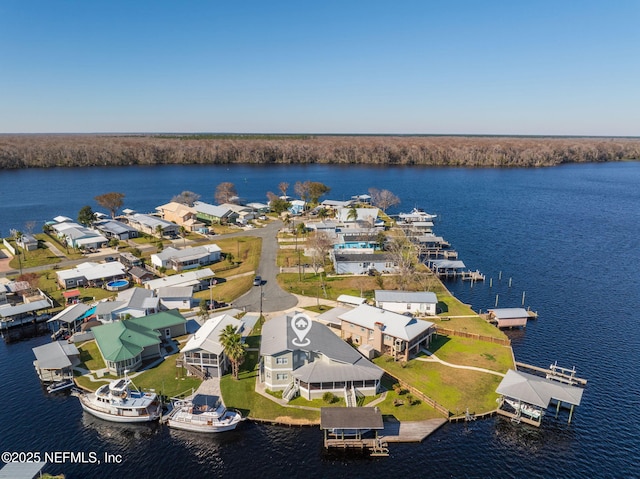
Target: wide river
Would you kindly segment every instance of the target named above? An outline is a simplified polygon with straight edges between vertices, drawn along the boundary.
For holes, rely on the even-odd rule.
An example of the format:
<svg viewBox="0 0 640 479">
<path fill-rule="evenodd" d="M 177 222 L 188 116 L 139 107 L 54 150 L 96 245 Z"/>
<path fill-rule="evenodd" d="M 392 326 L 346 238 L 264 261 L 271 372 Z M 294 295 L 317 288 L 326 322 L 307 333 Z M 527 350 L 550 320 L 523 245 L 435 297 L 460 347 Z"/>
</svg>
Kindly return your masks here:
<svg viewBox="0 0 640 479">
<path fill-rule="evenodd" d="M 316 428 L 284 428 L 245 423 L 234 432 L 208 437 L 171 431 L 164 427 L 124 427 L 103 422 L 84 415 L 76 398 L 45 395 L 33 369 L 31 348 L 48 340 L 44 337 L 10 345 L 0 342 L 0 391 L 4 406 L 0 418 L 0 451 L 82 451 L 123 455 L 123 463 L 106 465 L 80 464 L 48 465 L 47 472 L 65 472 L 68 478 L 137 477 L 375 477 L 384 476 L 446 478 L 558 477 L 563 478 L 640 477 L 640 368 L 640 162 L 573 165 L 544 169 L 476 169 L 388 168 L 321 166 L 176 166 L 0 171 L 0 234 L 8 235 L 11 228 L 24 230 L 27 221 L 37 221 L 36 233 L 45 221 L 60 214 L 74 218 L 86 203 L 99 210 L 92 197 L 109 191 L 125 192 L 125 207 L 147 213 L 183 190 L 192 190 L 211 203 L 216 184 L 230 180 L 247 201 L 266 201 L 266 191 L 276 191 L 282 180 L 292 184 L 309 179 L 332 187 L 328 198 L 345 199 L 374 187 L 392 190 L 403 202 L 391 214 L 417 207 L 439 215 L 434 231 L 449 240 L 469 269 L 478 269 L 488 277 L 486 283 L 448 283 L 448 287 L 461 299 L 479 310 L 498 305 L 520 307 L 525 292 L 525 305 L 539 312 L 539 320 L 530 322 L 525 331 L 511 334 L 516 360 L 545 367 L 557 360 L 559 365 L 577 368 L 578 375 L 590 380 L 571 424 L 548 417 L 538 431 L 497 418 L 465 424 L 446 425 L 420 444 L 390 444 L 390 458 L 366 459 L 324 456 L 320 431 Z"/>
</svg>

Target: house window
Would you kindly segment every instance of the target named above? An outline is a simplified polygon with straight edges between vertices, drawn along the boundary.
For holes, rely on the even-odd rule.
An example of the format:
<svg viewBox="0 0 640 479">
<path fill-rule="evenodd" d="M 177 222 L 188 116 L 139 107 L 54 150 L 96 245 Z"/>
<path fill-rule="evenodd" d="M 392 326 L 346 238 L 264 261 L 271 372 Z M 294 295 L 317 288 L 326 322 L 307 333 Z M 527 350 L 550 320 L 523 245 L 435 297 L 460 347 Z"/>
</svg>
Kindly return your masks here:
<svg viewBox="0 0 640 479">
<path fill-rule="evenodd" d="M 411 303 L 407 303 L 407 310 L 410 310 L 411 308 Z"/>
<path fill-rule="evenodd" d="M 278 381 L 282 381 L 287 380 L 288 376 L 288 374 L 286 373 L 278 373 L 277 375 L 277 379 Z"/>
<path fill-rule="evenodd" d="M 386 335 L 385 333 L 384 338 L 384 340 L 388 342 L 390 342 L 394 339 L 389 335 Z"/>
<path fill-rule="evenodd" d="M 363 332 L 364 332 L 365 328 L 364 330 L 364 327 L 360 327 L 360 331 Z"/>
<path fill-rule="evenodd" d="M 265 371 L 265 375 L 267 379 L 271 379 L 271 374 L 268 370 L 266 373 Z"/>
<path fill-rule="evenodd" d="M 284 357 L 280 357 L 276 358 L 276 364 L 282 365 L 284 364 L 288 364 L 288 358 Z"/>
</svg>

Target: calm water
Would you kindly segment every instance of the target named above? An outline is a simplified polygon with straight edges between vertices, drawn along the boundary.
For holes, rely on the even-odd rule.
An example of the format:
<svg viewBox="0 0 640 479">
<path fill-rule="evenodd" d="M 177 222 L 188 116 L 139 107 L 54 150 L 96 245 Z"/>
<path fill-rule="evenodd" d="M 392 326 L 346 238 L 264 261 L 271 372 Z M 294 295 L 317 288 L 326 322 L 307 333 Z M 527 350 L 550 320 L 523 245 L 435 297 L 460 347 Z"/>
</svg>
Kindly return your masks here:
<svg viewBox="0 0 640 479">
<path fill-rule="evenodd" d="M 341 199 L 366 192 L 369 187 L 388 188 L 403 199 L 396 212 L 418 206 L 441 215 L 435 230 L 453 244 L 468 267 L 487 274 L 485 284 L 449 283 L 450 290 L 478 310 L 494 306 L 497 294 L 499 307 L 520 306 L 525 291 L 525 305 L 539 311 L 539 319 L 512 337 L 516 359 L 543 366 L 557 360 L 560 365 L 577 367 L 579 374 L 590 381 L 572 425 L 547 419 L 538 431 L 495 418 L 466 425 L 447 425 L 421 444 L 391 445 L 391 457 L 372 460 L 322 455 L 320 430 L 244 425 L 236 431 L 211 438 L 179 433 L 160 427 L 127 427 L 108 424 L 84 415 L 76 399 L 44 394 L 33 369 L 31 348 L 46 341 L 46 337 L 8 346 L 0 342 L 0 389 L 6 407 L 0 415 L 0 451 L 90 451 L 123 455 L 124 463 L 110 466 L 82 465 L 47 466 L 50 472 L 65 472 L 69 478 L 112 476 L 116 474 L 171 477 L 245 477 L 249 476 L 370 477 L 383 471 L 409 477 L 640 477 L 640 441 L 636 438 L 639 423 L 640 374 L 638 370 L 640 291 L 640 162 L 526 170 L 494 170 L 304 166 L 294 167 L 207 167 L 195 166 L 95 169 L 0 171 L 0 234 L 7 234 L 10 227 L 22 229 L 29 219 L 41 223 L 59 214 L 75 217 L 84 204 L 94 204 L 92 197 L 112 190 L 126 193 L 125 207 L 149 212 L 183 190 L 193 190 L 212 203 L 216 184 L 231 180 L 245 199 L 264 202 L 267 189 L 276 192 L 279 181 L 318 180 L 332 187 L 331 198 Z"/>
</svg>

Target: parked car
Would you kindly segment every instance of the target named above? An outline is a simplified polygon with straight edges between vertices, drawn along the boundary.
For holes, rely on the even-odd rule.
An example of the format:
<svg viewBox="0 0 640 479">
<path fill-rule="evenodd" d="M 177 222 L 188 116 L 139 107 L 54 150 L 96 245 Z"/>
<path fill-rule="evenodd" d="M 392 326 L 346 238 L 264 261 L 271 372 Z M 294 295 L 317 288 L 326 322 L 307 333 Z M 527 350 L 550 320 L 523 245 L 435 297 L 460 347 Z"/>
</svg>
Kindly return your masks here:
<svg viewBox="0 0 640 479">
<path fill-rule="evenodd" d="M 254 278 L 253 285 L 255 286 L 259 286 L 263 283 L 262 282 L 261 276 L 257 276 Z"/>
<path fill-rule="evenodd" d="M 108 257 L 105 257 L 104 261 L 107 262 L 113 262 L 117 260 L 115 258 L 111 256 L 106 256 Z"/>
</svg>

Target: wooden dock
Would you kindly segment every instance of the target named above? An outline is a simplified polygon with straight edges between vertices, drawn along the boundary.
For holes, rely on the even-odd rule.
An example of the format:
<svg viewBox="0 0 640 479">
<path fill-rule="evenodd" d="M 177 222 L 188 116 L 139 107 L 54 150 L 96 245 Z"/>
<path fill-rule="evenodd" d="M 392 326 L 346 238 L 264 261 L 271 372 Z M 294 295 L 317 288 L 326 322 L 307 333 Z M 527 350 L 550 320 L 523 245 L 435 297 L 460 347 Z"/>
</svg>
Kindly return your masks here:
<svg viewBox="0 0 640 479">
<path fill-rule="evenodd" d="M 552 365 L 548 368 L 544 368 L 520 362 L 515 362 L 516 367 L 517 369 L 521 368 L 543 373 L 547 379 L 552 379 L 569 384 L 575 385 L 586 386 L 587 384 L 587 379 L 581 378 L 575 376 L 575 368 L 573 369 L 561 368 L 556 365 Z"/>
<path fill-rule="evenodd" d="M 384 430 L 380 432 L 380 437 L 389 443 L 421 442 L 444 424 L 449 421 L 445 418 L 439 418 L 422 421 L 398 421 L 394 418 L 385 417 Z"/>
</svg>

